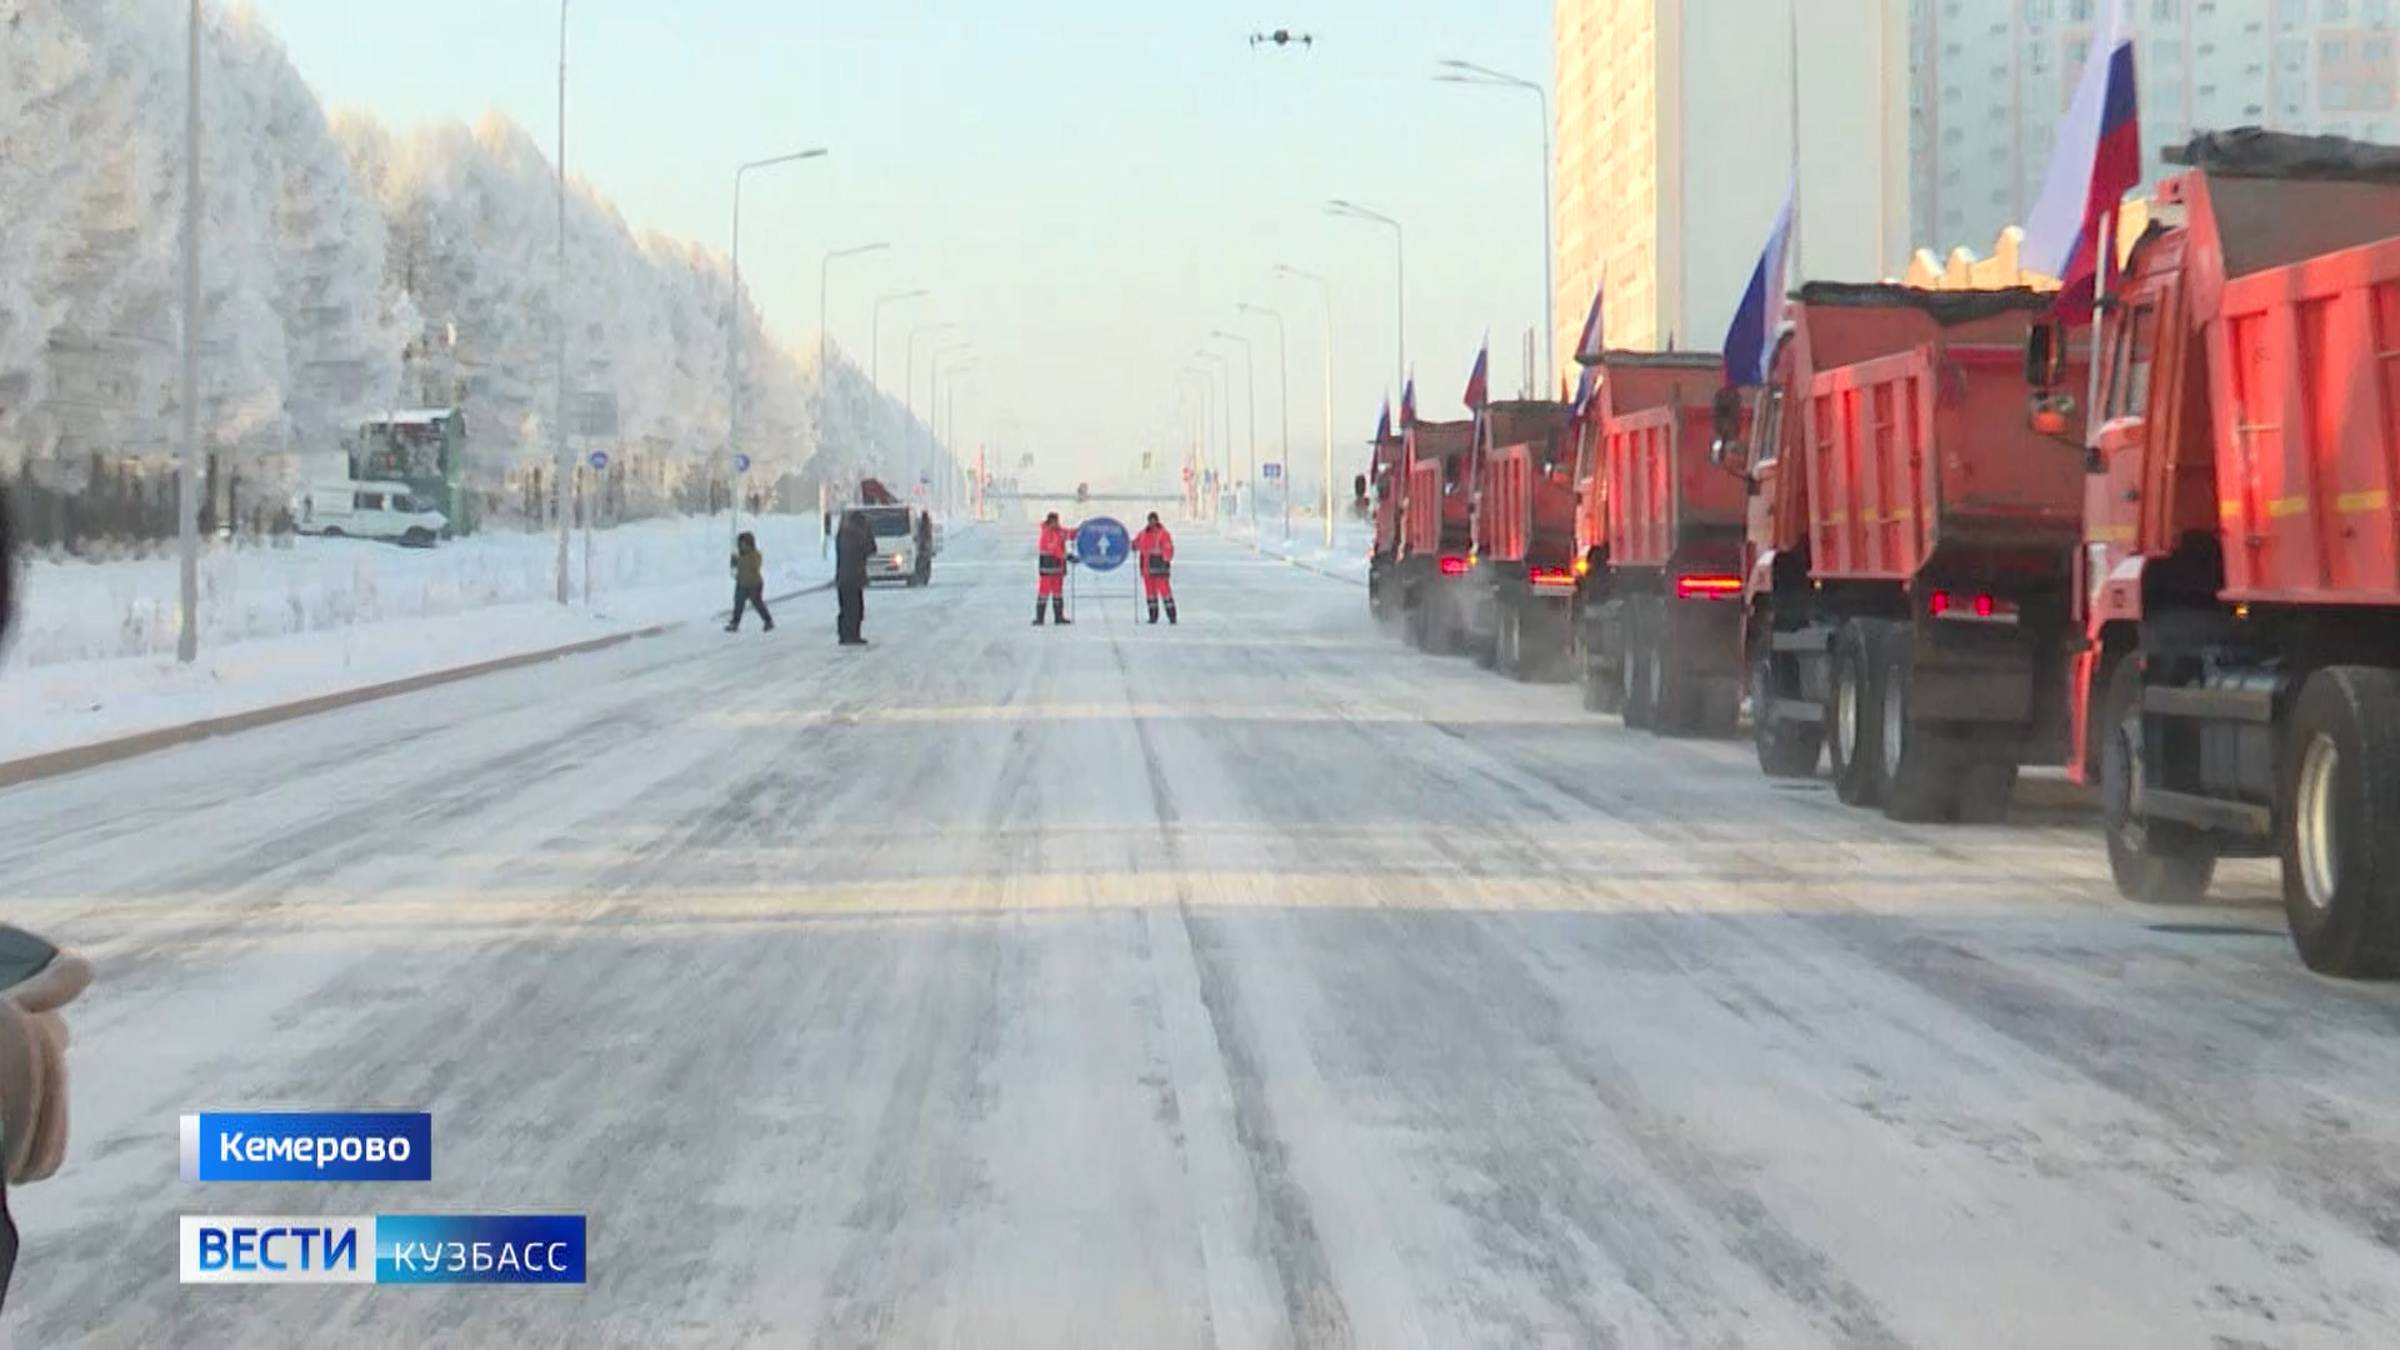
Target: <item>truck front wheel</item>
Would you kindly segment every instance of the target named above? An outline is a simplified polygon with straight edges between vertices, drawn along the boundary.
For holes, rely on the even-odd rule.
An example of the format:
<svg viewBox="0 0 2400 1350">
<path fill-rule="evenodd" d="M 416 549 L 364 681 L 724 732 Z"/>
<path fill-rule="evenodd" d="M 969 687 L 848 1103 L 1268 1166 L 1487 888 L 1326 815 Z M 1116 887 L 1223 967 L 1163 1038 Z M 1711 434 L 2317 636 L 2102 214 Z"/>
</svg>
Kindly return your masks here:
<svg viewBox="0 0 2400 1350">
<path fill-rule="evenodd" d="M 2113 880 L 2123 897 L 2150 904 L 2191 904 L 2206 897 L 2218 856 L 2207 836 L 2174 822 L 2146 820 L 2140 811 L 2144 777 L 2142 702 L 2143 681 L 2136 658 L 2119 660 L 2107 685 L 2101 725 L 2100 766 L 2100 802 L 2103 828 Z"/>
<path fill-rule="evenodd" d="M 1823 749 L 1824 724 L 1783 720 L 1774 715 L 1775 705 L 1786 689 L 1778 668 L 1789 663 L 1778 661 L 1772 649 L 1772 631 L 1763 631 L 1757 636 L 1750 683 L 1750 713 L 1759 767 L 1768 777 L 1801 778 L 1813 775 Z"/>
<path fill-rule="evenodd" d="M 1882 706 L 1876 647 L 1866 621 L 1851 620 L 1840 627 L 1833 642 L 1829 746 L 1832 772 L 1838 798 L 1847 805 L 1870 806 L 1877 804 L 1880 781 Z"/>
<path fill-rule="evenodd" d="M 2285 744 L 2281 854 L 2285 906 L 2294 941 L 2306 965 L 2322 974 L 2376 979 L 2400 974 L 2400 841 L 2392 833 L 2400 817 L 2400 671 L 2341 665 L 2316 672 L 2302 687 Z"/>
</svg>

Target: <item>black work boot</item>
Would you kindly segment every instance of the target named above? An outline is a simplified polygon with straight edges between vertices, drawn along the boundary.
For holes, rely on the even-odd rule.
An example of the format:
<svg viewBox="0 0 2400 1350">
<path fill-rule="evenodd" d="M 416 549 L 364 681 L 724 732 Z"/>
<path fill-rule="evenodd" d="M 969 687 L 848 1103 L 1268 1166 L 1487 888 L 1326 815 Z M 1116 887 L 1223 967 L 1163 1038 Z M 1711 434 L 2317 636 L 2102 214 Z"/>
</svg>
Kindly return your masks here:
<svg viewBox="0 0 2400 1350">
<path fill-rule="evenodd" d="M 1044 600 L 1038 596 L 1034 612 L 1033 626 L 1044 626 Z"/>
<path fill-rule="evenodd" d="M 1175 625 L 1177 621 L 1175 602 L 1171 598 L 1165 602 L 1166 615 L 1170 625 Z"/>
<path fill-rule="evenodd" d="M 1159 603 L 1155 600 L 1150 600 L 1148 604 L 1148 622 L 1153 625 L 1159 623 L 1160 612 Z"/>
<path fill-rule="evenodd" d="M 1053 596 L 1051 600 L 1052 610 L 1052 617 L 1056 625 L 1063 626 L 1070 625 L 1070 621 L 1066 614 L 1063 597 Z"/>
</svg>

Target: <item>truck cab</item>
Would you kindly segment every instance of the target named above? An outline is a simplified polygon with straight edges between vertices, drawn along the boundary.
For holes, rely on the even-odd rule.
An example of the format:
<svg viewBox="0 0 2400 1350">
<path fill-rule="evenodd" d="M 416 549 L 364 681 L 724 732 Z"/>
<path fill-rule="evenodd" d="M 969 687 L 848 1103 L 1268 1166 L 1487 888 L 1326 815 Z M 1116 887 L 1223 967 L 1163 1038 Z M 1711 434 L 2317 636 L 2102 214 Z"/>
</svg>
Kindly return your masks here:
<svg viewBox="0 0 2400 1350">
<path fill-rule="evenodd" d="M 2027 336 L 2024 353 L 2034 424 L 2080 448 L 2086 476 L 2070 698 L 2077 718 L 2072 773 L 2098 786 L 2111 874 L 2124 895 L 2156 904 L 2204 895 L 2220 856 L 2279 858 L 2288 927 L 2306 965 L 2335 976 L 2400 976 L 2400 835 L 2384 775 L 2400 756 L 2400 387 L 2391 353 L 2400 346 L 2400 148 L 2248 130 L 2202 135 L 2167 155 L 2184 169 L 2161 183 L 2090 338 L 2054 324 Z M 2064 426 L 2085 395 L 2067 357 L 2087 340 L 2099 354 L 2084 435 Z"/>
</svg>

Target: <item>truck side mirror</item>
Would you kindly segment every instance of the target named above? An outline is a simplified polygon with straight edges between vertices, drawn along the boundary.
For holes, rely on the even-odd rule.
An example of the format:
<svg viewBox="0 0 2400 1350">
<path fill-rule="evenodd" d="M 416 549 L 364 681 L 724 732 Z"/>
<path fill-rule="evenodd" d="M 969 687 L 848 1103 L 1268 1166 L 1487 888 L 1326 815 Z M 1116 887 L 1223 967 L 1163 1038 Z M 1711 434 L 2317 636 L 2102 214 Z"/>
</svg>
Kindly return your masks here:
<svg viewBox="0 0 2400 1350">
<path fill-rule="evenodd" d="M 2066 337 L 2063 327 L 2056 319 L 2043 319 L 2030 326 L 2026 336 L 2024 358 L 2025 380 L 2029 387 L 2046 390 L 2063 383 L 2067 358 Z"/>
<path fill-rule="evenodd" d="M 1740 393 L 1735 387 L 1725 385 L 1716 392 L 1712 405 L 1712 441 L 1710 453 L 1711 461 L 1719 468 L 1747 479 L 1747 448 L 1740 440 Z"/>
</svg>

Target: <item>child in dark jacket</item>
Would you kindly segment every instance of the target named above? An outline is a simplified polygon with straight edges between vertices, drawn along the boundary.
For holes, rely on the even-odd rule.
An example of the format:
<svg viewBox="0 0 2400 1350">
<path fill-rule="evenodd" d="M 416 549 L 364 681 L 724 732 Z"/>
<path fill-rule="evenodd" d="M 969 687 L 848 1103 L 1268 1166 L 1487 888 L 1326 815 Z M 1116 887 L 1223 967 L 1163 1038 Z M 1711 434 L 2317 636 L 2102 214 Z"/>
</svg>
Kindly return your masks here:
<svg viewBox="0 0 2400 1350">
<path fill-rule="evenodd" d="M 745 531 L 738 536 L 737 549 L 730 560 L 735 582 L 734 604 L 726 632 L 738 631 L 746 606 L 755 609 L 766 631 L 773 631 L 774 623 L 764 601 L 763 554 L 758 550 L 753 533 Z"/>
</svg>

